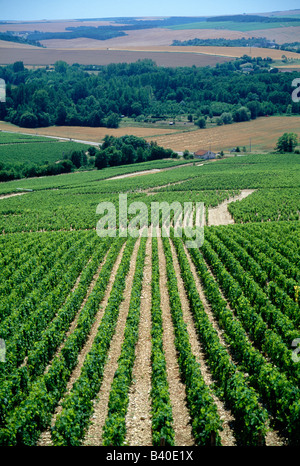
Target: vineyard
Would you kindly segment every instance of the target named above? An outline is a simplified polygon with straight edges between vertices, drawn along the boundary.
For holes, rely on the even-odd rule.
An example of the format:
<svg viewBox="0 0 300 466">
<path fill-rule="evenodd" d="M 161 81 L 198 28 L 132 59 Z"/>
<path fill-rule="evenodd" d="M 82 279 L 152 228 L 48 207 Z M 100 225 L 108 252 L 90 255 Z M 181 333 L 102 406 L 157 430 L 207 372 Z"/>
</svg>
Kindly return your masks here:
<svg viewBox="0 0 300 466">
<path fill-rule="evenodd" d="M 108 179 L 132 171 L 123 167 L 0 184 L 0 192 L 9 196 L 20 189 L 26 194 L 0 200 L 1 223 L 0 228 L 0 342 L 5 342 L 5 358 L 0 352 L 0 446 L 300 446 L 300 368 L 297 344 L 300 337 L 299 288 L 300 282 L 299 155 L 271 155 L 236 157 L 202 165 L 176 167 L 175 162 L 166 168 L 166 162 L 159 162 L 159 172 L 119 179 Z M 119 193 L 128 193 L 128 202 L 142 202 L 149 208 L 152 202 L 204 202 L 206 209 L 205 241 L 200 248 L 187 248 L 187 235 L 178 235 L 173 217 L 169 237 L 161 234 L 162 223 L 156 230 L 148 218 L 147 235 L 103 237 L 96 235 L 96 205 L 102 201 L 114 202 L 118 214 Z M 252 194 L 227 206 L 234 222 L 210 226 L 210 210 L 233 198 L 237 199 L 242 189 L 251 190 Z M 136 171 L 155 167 L 151 162 L 137 165 Z"/>
</svg>

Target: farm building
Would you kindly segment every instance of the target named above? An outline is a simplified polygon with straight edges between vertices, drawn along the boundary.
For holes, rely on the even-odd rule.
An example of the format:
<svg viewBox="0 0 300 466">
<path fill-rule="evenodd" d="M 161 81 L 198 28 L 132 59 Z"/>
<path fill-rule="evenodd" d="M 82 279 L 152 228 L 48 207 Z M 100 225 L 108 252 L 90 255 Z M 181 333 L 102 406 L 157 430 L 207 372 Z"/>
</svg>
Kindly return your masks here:
<svg viewBox="0 0 300 466">
<path fill-rule="evenodd" d="M 194 158 L 202 159 L 206 160 L 208 159 L 212 159 L 216 158 L 216 154 L 213 152 L 209 150 L 199 150 L 195 152 L 194 153 Z"/>
</svg>

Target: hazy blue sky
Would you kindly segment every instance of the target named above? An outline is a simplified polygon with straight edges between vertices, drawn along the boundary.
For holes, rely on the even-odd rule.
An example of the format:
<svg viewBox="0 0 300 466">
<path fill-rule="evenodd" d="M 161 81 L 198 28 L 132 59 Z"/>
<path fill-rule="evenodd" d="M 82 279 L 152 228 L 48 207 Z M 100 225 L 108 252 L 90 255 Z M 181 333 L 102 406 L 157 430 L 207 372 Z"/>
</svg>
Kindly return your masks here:
<svg viewBox="0 0 300 466">
<path fill-rule="evenodd" d="M 128 16 L 193 16 L 227 14 L 234 14 L 264 12 L 293 9 L 300 8 L 299 0 L 267 0 L 237 1 L 229 0 L 225 1 L 217 0 L 210 1 L 192 0 L 151 0 L 149 1 L 137 0 L 23 0 L 0 0 L 0 20 L 25 20 L 58 19 L 98 18 L 105 17 Z"/>
</svg>

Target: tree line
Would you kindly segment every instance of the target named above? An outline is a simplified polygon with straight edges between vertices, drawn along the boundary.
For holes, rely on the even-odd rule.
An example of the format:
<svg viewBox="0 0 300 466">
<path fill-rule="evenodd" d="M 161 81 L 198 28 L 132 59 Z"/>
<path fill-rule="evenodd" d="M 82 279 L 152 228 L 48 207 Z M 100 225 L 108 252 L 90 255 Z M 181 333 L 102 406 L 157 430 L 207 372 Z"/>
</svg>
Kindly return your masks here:
<svg viewBox="0 0 300 466">
<path fill-rule="evenodd" d="M 137 163 L 168 158 L 176 159 L 179 155 L 170 149 L 166 149 L 160 146 L 155 141 L 148 143 L 145 139 L 131 135 L 126 135 L 121 137 L 117 137 L 106 135 L 103 140 L 103 143 L 98 146 L 91 146 L 84 150 L 75 150 L 64 154 L 63 160 L 53 163 L 44 162 L 40 164 L 36 163 L 14 163 L 10 161 L 6 163 L 0 162 L 0 182 L 11 181 L 16 179 L 56 175 L 64 173 L 69 173 L 81 169 L 89 170 L 94 169 L 100 170 L 104 168 Z"/>
<path fill-rule="evenodd" d="M 219 117 L 224 113 L 238 114 L 241 108 L 245 108 L 251 119 L 264 115 L 285 114 L 288 108 L 290 113 L 300 114 L 300 104 L 291 100 L 291 82 L 298 73 L 275 73 L 276 69 L 270 70 L 271 59 L 254 58 L 244 55 L 242 58 L 212 67 L 183 67 L 171 68 L 159 67 L 151 60 L 140 60 L 135 63 L 124 63 L 93 67 L 93 73 L 78 64 L 68 65 L 62 61 L 56 62 L 53 70 L 45 69 L 30 70 L 24 67 L 23 62 L 18 62 L 0 69 L 0 77 L 6 81 L 6 103 L 0 103 L 0 118 L 22 127 L 44 127 L 54 125 L 65 126 L 118 127 L 123 116 L 137 118 L 143 121 L 151 116 L 173 118 L 180 115 L 192 114 L 195 121 L 204 116 Z"/>
</svg>

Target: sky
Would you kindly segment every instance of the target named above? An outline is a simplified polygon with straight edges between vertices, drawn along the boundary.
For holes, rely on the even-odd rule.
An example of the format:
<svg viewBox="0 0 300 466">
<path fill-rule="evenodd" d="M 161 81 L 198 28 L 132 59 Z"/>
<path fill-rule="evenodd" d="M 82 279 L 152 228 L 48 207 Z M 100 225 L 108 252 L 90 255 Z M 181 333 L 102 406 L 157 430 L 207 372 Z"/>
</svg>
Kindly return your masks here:
<svg viewBox="0 0 300 466">
<path fill-rule="evenodd" d="M 285 10 L 290 10 L 300 8 L 299 0 L 256 0 L 248 1 L 242 0 L 238 1 L 230 0 L 225 1 L 217 0 L 210 1 L 196 0 L 153 0 L 149 1 L 137 0 L 18 0 L 0 0 L 0 20 L 22 20 L 26 21 L 35 20 L 100 18 L 109 17 L 125 17 L 132 16 L 136 17 L 145 16 L 209 16 L 227 14 L 235 14 L 267 12 Z"/>
</svg>

